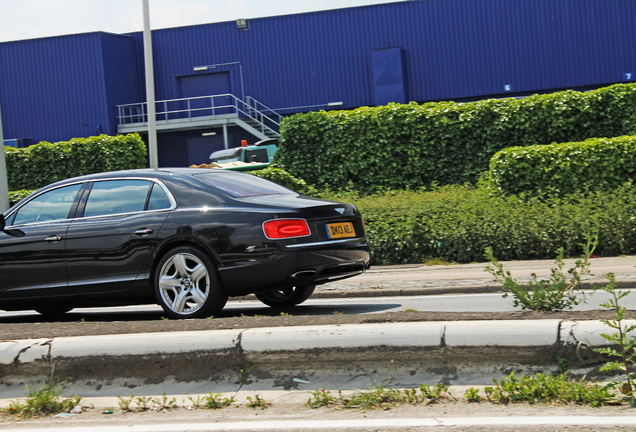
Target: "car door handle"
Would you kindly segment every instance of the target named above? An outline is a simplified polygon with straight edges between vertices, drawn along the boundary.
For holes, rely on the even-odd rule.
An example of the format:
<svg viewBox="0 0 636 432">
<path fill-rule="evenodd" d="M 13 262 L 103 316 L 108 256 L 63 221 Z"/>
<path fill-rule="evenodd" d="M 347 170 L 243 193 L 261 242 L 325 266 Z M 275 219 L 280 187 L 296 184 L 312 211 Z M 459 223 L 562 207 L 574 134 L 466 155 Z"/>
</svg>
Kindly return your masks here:
<svg viewBox="0 0 636 432">
<path fill-rule="evenodd" d="M 140 236 L 146 236 L 153 233 L 154 232 L 153 229 L 147 228 L 143 228 L 135 231 L 134 234 Z"/>
<path fill-rule="evenodd" d="M 58 242 L 62 240 L 62 237 L 58 235 L 52 235 L 50 236 L 49 236 L 44 239 L 45 241 L 53 243 Z"/>
</svg>

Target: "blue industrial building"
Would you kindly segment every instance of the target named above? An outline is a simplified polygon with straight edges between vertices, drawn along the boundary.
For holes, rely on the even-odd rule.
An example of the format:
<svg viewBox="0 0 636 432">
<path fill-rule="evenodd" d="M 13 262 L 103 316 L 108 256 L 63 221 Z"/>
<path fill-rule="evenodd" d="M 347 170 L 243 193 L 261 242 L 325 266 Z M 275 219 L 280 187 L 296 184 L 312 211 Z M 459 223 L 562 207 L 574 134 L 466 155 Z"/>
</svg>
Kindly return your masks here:
<svg viewBox="0 0 636 432">
<path fill-rule="evenodd" d="M 586 89 L 636 80 L 636 0 L 414 0 L 368 6 L 156 30 L 152 31 L 160 166 L 182 166 L 207 162 L 211 151 L 236 146 L 244 139 L 252 142 L 278 134 L 277 124 L 284 115 L 318 109 L 343 109 L 408 101 L 466 100 L 523 95 L 565 89 Z M 146 127 L 142 32 L 121 35 L 100 32 L 0 43 L 0 95 L 5 139 L 14 145 L 22 146 L 45 140 L 55 141 L 106 133 L 145 132 Z"/>
</svg>

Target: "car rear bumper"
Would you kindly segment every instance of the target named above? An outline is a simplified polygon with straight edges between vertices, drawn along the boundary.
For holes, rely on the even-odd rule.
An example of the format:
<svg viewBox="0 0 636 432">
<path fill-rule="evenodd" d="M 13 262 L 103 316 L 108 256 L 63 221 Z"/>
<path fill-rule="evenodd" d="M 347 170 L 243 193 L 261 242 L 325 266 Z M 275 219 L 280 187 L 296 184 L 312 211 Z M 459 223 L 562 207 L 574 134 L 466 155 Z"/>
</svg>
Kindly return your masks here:
<svg viewBox="0 0 636 432">
<path fill-rule="evenodd" d="M 244 261 L 227 268 L 219 268 L 220 273 L 226 292 L 229 296 L 236 296 L 276 289 L 287 286 L 291 286 L 326 283 L 351 277 L 363 273 L 369 266 L 369 247 L 364 239 L 355 239 L 351 241 L 336 241 L 287 246 L 282 250 L 265 257 L 258 259 Z"/>
</svg>

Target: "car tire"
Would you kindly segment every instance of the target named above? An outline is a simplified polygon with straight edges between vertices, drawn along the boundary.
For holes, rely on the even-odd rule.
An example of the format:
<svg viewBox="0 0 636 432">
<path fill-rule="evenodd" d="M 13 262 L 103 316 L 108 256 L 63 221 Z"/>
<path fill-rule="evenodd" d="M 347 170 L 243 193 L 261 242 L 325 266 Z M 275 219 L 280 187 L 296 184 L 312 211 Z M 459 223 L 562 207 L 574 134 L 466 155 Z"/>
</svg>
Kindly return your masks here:
<svg viewBox="0 0 636 432">
<path fill-rule="evenodd" d="M 225 305 L 228 298 L 223 289 L 216 267 L 205 253 L 198 248 L 187 246 L 181 246 L 171 250 L 163 256 L 157 265 L 154 276 L 154 288 L 157 301 L 169 318 L 180 319 L 209 317 L 219 313 Z"/>
<path fill-rule="evenodd" d="M 255 294 L 260 301 L 265 304 L 272 307 L 291 307 L 300 304 L 309 298 L 316 288 L 315 283 L 310 285 L 296 286 L 279 289 L 271 290 Z"/>
</svg>

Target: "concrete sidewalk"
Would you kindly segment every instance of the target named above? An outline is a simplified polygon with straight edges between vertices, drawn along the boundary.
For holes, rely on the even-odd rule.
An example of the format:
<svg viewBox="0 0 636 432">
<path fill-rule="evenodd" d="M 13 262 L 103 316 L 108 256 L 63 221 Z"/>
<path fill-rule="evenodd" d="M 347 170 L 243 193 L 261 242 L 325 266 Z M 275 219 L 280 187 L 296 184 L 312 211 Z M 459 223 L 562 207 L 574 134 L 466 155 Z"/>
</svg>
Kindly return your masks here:
<svg viewBox="0 0 636 432">
<path fill-rule="evenodd" d="M 354 296 L 387 296 L 497 292 L 501 291 L 501 285 L 494 282 L 493 277 L 484 270 L 489 263 L 474 263 L 476 264 L 426 265 L 416 265 L 376 266 L 361 275 L 341 281 L 319 286 L 312 297 L 319 298 Z M 591 273 L 583 277 L 583 288 L 588 288 L 595 284 L 605 284 L 607 281 L 604 274 L 615 273 L 618 287 L 625 288 L 636 288 L 636 256 L 622 256 L 624 257 L 592 258 L 590 269 Z M 513 277 L 522 282 L 529 281 L 534 273 L 540 278 L 549 279 L 552 268 L 557 267 L 554 260 L 530 260 L 528 261 L 502 261 L 505 269 L 511 271 Z M 574 266 L 577 259 L 566 259 L 564 271 Z"/>
</svg>

